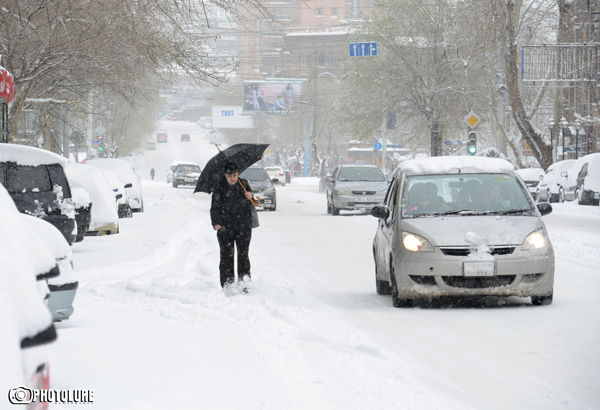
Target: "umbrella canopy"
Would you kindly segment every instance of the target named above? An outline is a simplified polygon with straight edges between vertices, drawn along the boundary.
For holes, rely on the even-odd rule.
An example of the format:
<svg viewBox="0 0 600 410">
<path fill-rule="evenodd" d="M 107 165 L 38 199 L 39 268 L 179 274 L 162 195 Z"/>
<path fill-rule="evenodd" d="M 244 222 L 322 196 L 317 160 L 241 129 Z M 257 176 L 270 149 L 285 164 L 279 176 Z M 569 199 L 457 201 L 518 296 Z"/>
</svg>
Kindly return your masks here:
<svg viewBox="0 0 600 410">
<path fill-rule="evenodd" d="M 208 161 L 202 172 L 195 188 L 194 193 L 199 192 L 212 193 L 213 190 L 224 177 L 225 167 L 227 163 L 235 163 L 238 167 L 240 173 L 262 158 L 264 152 L 269 144 L 259 144 L 243 143 L 234 145 L 222 150 Z"/>
</svg>

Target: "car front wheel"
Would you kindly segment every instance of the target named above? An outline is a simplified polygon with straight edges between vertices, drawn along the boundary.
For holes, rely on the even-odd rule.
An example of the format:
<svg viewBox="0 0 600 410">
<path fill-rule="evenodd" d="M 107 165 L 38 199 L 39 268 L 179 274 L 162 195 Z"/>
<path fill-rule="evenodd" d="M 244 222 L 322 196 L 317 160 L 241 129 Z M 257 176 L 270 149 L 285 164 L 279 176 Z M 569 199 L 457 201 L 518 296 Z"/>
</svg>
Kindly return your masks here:
<svg viewBox="0 0 600 410">
<path fill-rule="evenodd" d="M 532 304 L 538 306 L 544 305 L 548 305 L 552 304 L 553 300 L 553 294 L 548 295 L 550 296 L 532 296 L 531 299 Z"/>
<path fill-rule="evenodd" d="M 563 188 L 560 188 L 558 196 L 558 202 L 560 203 L 564 203 L 565 201 L 565 196 Z"/>
<path fill-rule="evenodd" d="M 393 267 L 392 265 L 390 269 L 391 289 L 392 301 L 394 307 L 405 307 L 405 308 L 413 306 L 413 299 L 400 299 L 398 296 L 397 284 Z"/>
</svg>

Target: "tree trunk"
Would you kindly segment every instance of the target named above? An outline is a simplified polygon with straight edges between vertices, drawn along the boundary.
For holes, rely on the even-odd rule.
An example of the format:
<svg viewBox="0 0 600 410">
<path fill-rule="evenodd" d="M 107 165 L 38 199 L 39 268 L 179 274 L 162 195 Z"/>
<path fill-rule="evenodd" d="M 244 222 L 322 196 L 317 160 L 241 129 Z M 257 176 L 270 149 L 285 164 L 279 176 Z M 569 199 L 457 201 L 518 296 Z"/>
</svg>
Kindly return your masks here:
<svg viewBox="0 0 600 410">
<path fill-rule="evenodd" d="M 517 38 L 517 24 L 519 17 L 517 14 L 518 6 L 515 1 L 509 0 L 505 2 L 507 11 L 506 18 L 507 29 L 506 31 L 507 37 L 505 43 L 505 70 L 508 92 L 509 101 L 512 108 L 513 117 L 518 128 L 521 133 L 523 141 L 527 143 L 533 151 L 534 155 L 542 168 L 547 169 L 552 163 L 552 158 L 550 146 L 546 144 L 541 134 L 537 132 L 531 123 L 520 94 L 519 81 L 519 71 L 518 62 L 519 56 Z"/>
</svg>

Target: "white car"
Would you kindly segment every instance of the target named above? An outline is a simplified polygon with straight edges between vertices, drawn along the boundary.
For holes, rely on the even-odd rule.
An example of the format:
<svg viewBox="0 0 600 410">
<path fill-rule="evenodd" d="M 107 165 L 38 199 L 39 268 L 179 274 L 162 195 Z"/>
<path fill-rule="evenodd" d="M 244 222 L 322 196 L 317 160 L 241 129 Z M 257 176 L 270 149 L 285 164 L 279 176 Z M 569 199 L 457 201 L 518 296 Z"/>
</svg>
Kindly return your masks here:
<svg viewBox="0 0 600 410">
<path fill-rule="evenodd" d="M 173 178 L 174 172 L 177 167 L 177 165 L 182 164 L 186 164 L 199 166 L 197 163 L 193 162 L 179 160 L 175 160 L 166 171 L 167 181 L 167 183 L 171 183 L 173 182 Z"/>
<path fill-rule="evenodd" d="M 2 366 L 0 373 L 0 389 L 6 393 L 5 402 L 20 403 L 14 400 L 18 388 L 33 389 L 49 389 L 49 365 L 45 345 L 56 340 L 56 330 L 53 325 L 52 316 L 44 300 L 49 293 L 46 279 L 57 275 L 59 271 L 54 257 L 42 239 L 23 220 L 8 192 L 0 185 L 0 238 L 0 323 L 2 323 L 2 337 L 0 337 L 0 362 Z M 43 408 L 43 403 L 34 403 L 30 408 Z"/>
<path fill-rule="evenodd" d="M 73 303 L 78 287 L 78 281 L 75 273 L 73 269 L 73 261 L 72 250 L 68 243 L 56 228 L 49 223 L 41 219 L 27 215 L 22 214 L 21 217 L 24 222 L 42 238 L 52 253 L 59 270 L 59 276 L 47 280 L 50 293 L 48 300 L 48 306 L 55 322 L 67 319 L 72 315 L 74 310 Z"/>
<path fill-rule="evenodd" d="M 286 177 L 284 172 L 282 168 L 277 166 L 272 166 L 270 167 L 266 167 L 265 169 L 274 184 L 278 183 L 285 187 L 286 184 Z"/>
<path fill-rule="evenodd" d="M 545 173 L 542 168 L 525 168 L 514 171 L 518 174 L 525 183 L 528 189 L 534 200 L 536 199 L 537 193 L 537 188 Z"/>
<path fill-rule="evenodd" d="M 71 185 L 82 187 L 89 193 L 92 203 L 90 224 L 86 236 L 97 236 L 114 234 L 119 233 L 119 221 L 118 212 L 115 194 L 110 187 L 106 179 L 100 170 L 95 167 L 83 164 L 68 163 L 66 169 L 66 173 Z"/>
<path fill-rule="evenodd" d="M 118 174 L 114 171 L 110 169 L 100 169 L 116 196 L 117 200 L 118 210 L 118 214 L 119 218 L 132 218 L 132 212 L 131 208 L 129 204 L 129 199 L 125 188 L 131 188 L 132 184 L 124 184 L 121 180 Z"/>
<path fill-rule="evenodd" d="M 540 183 L 537 187 L 536 198 L 539 202 L 559 202 L 559 190 L 562 182 L 566 182 L 566 175 L 561 175 L 572 167 L 576 160 L 565 160 L 554 163 L 550 166 Z"/>
<path fill-rule="evenodd" d="M 578 159 L 568 171 L 563 173 L 567 178 L 563 182 L 559 190 L 559 200 L 560 202 L 577 200 L 580 205 L 599 205 L 600 201 L 600 153 L 594 153 L 585 156 Z"/>
<path fill-rule="evenodd" d="M 128 199 L 128 204 L 133 212 L 143 212 L 144 208 L 143 202 L 142 189 L 140 178 L 135 172 L 130 163 L 126 160 L 114 158 L 108 158 L 104 159 L 95 159 L 86 161 L 86 164 L 103 169 L 110 169 L 116 172 L 123 183 L 127 185 L 131 184 L 131 187 L 126 188 Z"/>
</svg>

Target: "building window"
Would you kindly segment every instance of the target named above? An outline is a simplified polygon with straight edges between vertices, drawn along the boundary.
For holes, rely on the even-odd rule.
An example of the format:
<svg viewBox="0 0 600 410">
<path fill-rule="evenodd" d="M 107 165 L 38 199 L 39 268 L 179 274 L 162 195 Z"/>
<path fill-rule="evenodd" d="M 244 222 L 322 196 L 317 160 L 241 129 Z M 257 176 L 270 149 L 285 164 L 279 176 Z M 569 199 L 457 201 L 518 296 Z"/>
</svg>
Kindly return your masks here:
<svg viewBox="0 0 600 410">
<path fill-rule="evenodd" d="M 331 11 L 331 17 L 334 18 L 338 18 L 338 8 L 332 8 Z"/>
<path fill-rule="evenodd" d="M 323 17 L 323 8 L 317 8 L 317 17 Z"/>
<path fill-rule="evenodd" d="M 309 68 L 309 66 L 307 62 L 306 57 L 302 56 L 301 55 L 300 68 L 303 70 L 305 70 Z"/>
</svg>

